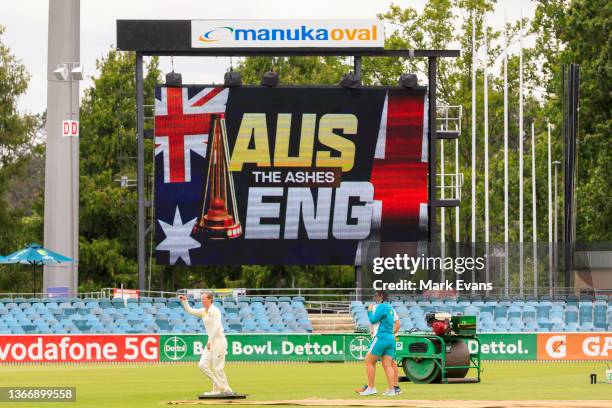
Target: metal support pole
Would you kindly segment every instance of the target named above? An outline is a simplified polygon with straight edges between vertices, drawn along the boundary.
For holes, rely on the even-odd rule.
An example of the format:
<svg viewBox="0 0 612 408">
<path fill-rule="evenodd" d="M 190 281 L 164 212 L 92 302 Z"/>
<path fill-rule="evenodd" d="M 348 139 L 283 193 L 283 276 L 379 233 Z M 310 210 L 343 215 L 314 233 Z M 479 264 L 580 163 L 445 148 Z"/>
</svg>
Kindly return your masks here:
<svg viewBox="0 0 612 408">
<path fill-rule="evenodd" d="M 436 74 L 437 66 L 435 57 L 428 58 L 428 75 L 429 79 L 428 96 L 428 103 L 429 121 L 428 125 L 429 135 L 429 139 L 428 152 L 429 158 L 428 162 L 429 166 L 429 190 L 428 194 L 429 208 L 429 242 L 435 242 L 436 238 L 437 225 L 436 214 L 437 209 L 435 205 L 436 193 L 437 158 L 435 145 L 436 137 L 436 86 Z"/>
<path fill-rule="evenodd" d="M 440 170 L 441 180 L 440 193 L 440 197 L 443 201 L 445 198 L 445 163 L 444 142 L 443 138 L 440 142 Z M 441 211 L 440 224 L 441 228 L 440 237 L 440 242 L 441 258 L 445 259 L 446 246 L 445 237 L 446 230 L 445 225 L 446 221 L 445 214 L 445 208 L 443 207 L 439 210 Z M 444 265 L 442 262 L 440 278 L 439 282 L 445 282 L 445 270 Z M 448 112 L 446 112 L 446 116 L 448 116 Z"/>
<path fill-rule="evenodd" d="M 436 112 L 437 108 L 436 103 L 436 76 L 437 66 L 435 56 L 428 58 L 428 75 L 429 79 L 428 90 L 428 111 L 429 117 L 428 130 L 429 134 L 428 143 L 429 188 L 428 195 L 428 208 L 429 212 L 428 216 L 429 224 L 429 243 L 430 251 L 429 256 L 433 255 L 432 251 L 436 244 L 436 238 L 437 224 L 436 215 L 437 207 L 435 203 L 436 197 L 437 158 L 436 154 Z M 435 271 L 429 269 L 429 279 L 432 279 Z"/>
<path fill-rule="evenodd" d="M 472 249 L 474 249 L 476 241 L 476 169 L 476 89 L 476 72 L 477 68 L 476 63 L 477 59 L 476 36 L 476 22 L 475 15 L 473 12 L 472 17 L 472 58 L 471 87 L 472 91 L 471 122 L 471 129 L 472 133 L 471 144 L 471 235 Z"/>
<path fill-rule="evenodd" d="M 360 84 L 361 84 L 362 76 L 362 71 L 361 56 L 354 56 L 354 72 L 357 77 Z"/>
<path fill-rule="evenodd" d="M 490 219 L 489 206 L 489 137 L 488 120 L 489 116 L 488 111 L 488 40 L 486 20 L 486 13 L 483 19 L 484 19 L 484 39 L 485 55 L 483 63 L 484 65 L 483 69 L 484 85 L 484 122 L 483 126 L 484 130 L 484 178 L 485 200 L 485 241 L 488 253 L 489 248 L 488 247 L 490 235 L 490 227 L 489 223 Z M 487 270 L 488 272 L 489 263 L 487 263 Z"/>
<path fill-rule="evenodd" d="M 145 185 L 144 162 L 145 158 L 144 143 L 144 103 L 143 80 L 143 55 L 137 51 L 136 56 L 136 93 L 137 115 L 136 121 L 137 127 L 137 186 L 138 208 L 138 284 L 141 291 L 145 291 Z"/>
<path fill-rule="evenodd" d="M 559 257 L 558 248 L 558 166 L 562 163 L 559 161 L 553 161 L 554 169 L 554 235 L 554 248 L 554 271 L 555 275 L 553 279 L 553 285 L 554 287 L 557 280 L 556 276 L 558 272 L 559 264 L 558 255 Z"/>
<path fill-rule="evenodd" d="M 537 243 L 537 200 L 536 177 L 536 156 L 535 133 L 535 125 L 532 120 L 531 127 L 531 150 L 532 156 L 531 156 L 532 186 L 532 230 L 533 252 L 533 268 L 534 290 L 534 295 L 537 295 L 538 281 L 538 266 Z"/>
<path fill-rule="evenodd" d="M 460 196 L 459 175 L 459 140 L 455 138 L 455 196 L 458 200 Z M 460 241 L 460 206 L 458 205 L 455 209 L 455 241 L 458 242 Z"/>
<path fill-rule="evenodd" d="M 508 182 L 508 139 L 509 135 L 508 116 L 508 82 L 507 73 L 508 51 L 507 20 L 505 11 L 504 26 L 504 55 L 503 72 L 504 84 L 503 88 L 504 106 L 504 186 L 504 261 L 505 287 L 505 293 L 506 297 L 509 293 L 509 259 L 510 255 L 509 236 L 509 218 L 508 197 L 509 193 Z"/>
<path fill-rule="evenodd" d="M 523 280 L 524 264 L 524 218 L 523 213 L 524 209 L 523 176 L 524 176 L 523 165 L 523 137 L 524 139 L 523 128 L 523 42 L 522 19 L 522 11 L 521 9 L 520 28 L 520 40 L 519 63 L 519 275 L 520 295 L 523 295 L 524 284 Z"/>
<path fill-rule="evenodd" d="M 443 138 L 440 142 L 440 174 L 441 178 L 440 192 L 440 197 L 443 201 L 445 198 L 445 163 L 444 142 Z M 445 242 L 446 224 L 445 209 L 443 206 L 440 210 L 440 242 L 443 247 Z"/>
<path fill-rule="evenodd" d="M 565 286 L 570 288 L 573 269 L 573 262 L 575 246 L 575 182 L 576 160 L 576 145 L 578 122 L 579 80 L 579 65 L 572 63 L 569 68 L 568 83 L 567 119 L 564 176 L 565 180 L 565 199 L 564 203 L 565 213 L 564 221 L 565 261 Z"/>
<path fill-rule="evenodd" d="M 549 294 L 552 298 L 553 294 L 552 290 L 553 284 L 553 243 L 553 217 L 552 194 L 552 171 L 551 148 L 551 125 L 549 122 L 547 125 L 547 176 L 548 198 L 548 249 L 549 271 Z"/>
</svg>

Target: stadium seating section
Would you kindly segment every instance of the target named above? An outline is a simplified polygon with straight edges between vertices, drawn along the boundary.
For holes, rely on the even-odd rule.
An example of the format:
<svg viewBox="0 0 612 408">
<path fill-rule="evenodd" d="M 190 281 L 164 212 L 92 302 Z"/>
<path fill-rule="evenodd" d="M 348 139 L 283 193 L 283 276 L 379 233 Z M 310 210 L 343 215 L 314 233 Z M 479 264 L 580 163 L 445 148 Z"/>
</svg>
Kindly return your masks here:
<svg viewBox="0 0 612 408">
<path fill-rule="evenodd" d="M 6 298 L 0 299 L 0 334 L 89 333 L 202 333 L 204 329 L 201 320 L 186 313 L 176 298 L 151 298 L 143 297 L 138 300 L 130 299 L 125 302 L 121 299 L 72 298 L 68 299 Z M 214 302 L 222 310 L 223 323 L 226 333 L 310 333 L 312 329 L 302 297 L 270 297 L 245 297 L 226 299 Z M 192 307 L 201 308 L 201 303 L 190 300 Z"/>
<path fill-rule="evenodd" d="M 577 332 L 612 331 L 612 298 L 605 295 L 587 295 L 579 296 L 571 295 L 552 299 L 548 296 L 483 298 L 477 296 L 452 299 L 427 299 L 421 296 L 408 299 L 396 299 L 391 302 L 399 317 L 404 331 L 431 331 L 425 321 L 425 313 L 434 311 L 477 316 L 477 331 L 482 332 Z M 369 331 L 369 324 L 367 313 L 367 306 L 369 302 L 351 302 L 350 310 L 357 331 Z"/>
<path fill-rule="evenodd" d="M 185 312 L 176 298 L 153 298 L 143 297 L 137 300 L 78 298 L 61 299 L 53 298 L 0 298 L 0 334 L 89 333 L 192 333 L 204 331 L 201 321 Z M 476 296 L 451 299 L 427 299 L 422 296 L 415 296 L 408 299 L 393 299 L 392 304 L 399 316 L 404 331 L 430 331 L 425 322 L 425 313 L 435 311 L 478 316 L 478 332 L 577 332 L 612 331 L 612 298 L 605 295 L 587 296 L 569 296 L 551 299 L 545 296 L 483 298 Z M 253 297 L 225 298 L 215 302 L 222 312 L 224 329 L 228 333 L 310 333 L 313 329 L 306 310 L 303 297 L 268 297 Z M 357 331 L 369 331 L 369 323 L 366 310 L 369 302 L 352 301 L 350 305 L 350 312 Z M 202 304 L 190 300 L 192 307 L 200 308 Z"/>
</svg>

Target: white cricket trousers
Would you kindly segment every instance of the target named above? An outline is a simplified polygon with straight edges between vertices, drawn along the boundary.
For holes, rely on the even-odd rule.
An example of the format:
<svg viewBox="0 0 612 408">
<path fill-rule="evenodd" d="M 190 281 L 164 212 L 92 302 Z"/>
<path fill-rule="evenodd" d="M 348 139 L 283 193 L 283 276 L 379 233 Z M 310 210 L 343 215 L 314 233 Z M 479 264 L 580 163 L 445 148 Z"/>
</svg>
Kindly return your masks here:
<svg viewBox="0 0 612 408">
<path fill-rule="evenodd" d="M 225 359 L 227 352 L 227 340 L 224 338 L 214 341 L 210 351 L 205 345 L 200 361 L 198 365 L 201 370 L 212 382 L 214 392 L 231 392 L 226 375 L 224 371 Z"/>
</svg>

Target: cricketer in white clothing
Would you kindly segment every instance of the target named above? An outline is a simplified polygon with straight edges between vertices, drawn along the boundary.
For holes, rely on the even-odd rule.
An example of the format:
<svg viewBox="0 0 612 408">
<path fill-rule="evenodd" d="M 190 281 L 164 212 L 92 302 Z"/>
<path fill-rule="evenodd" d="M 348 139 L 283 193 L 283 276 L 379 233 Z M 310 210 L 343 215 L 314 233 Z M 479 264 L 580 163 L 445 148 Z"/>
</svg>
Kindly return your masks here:
<svg viewBox="0 0 612 408">
<path fill-rule="evenodd" d="M 207 292 L 202 295 L 202 302 L 203 308 L 199 309 L 195 309 L 191 308 L 185 296 L 180 295 L 179 299 L 187 313 L 201 318 L 208 336 L 208 341 L 202 355 L 198 366 L 205 375 L 209 377 L 213 385 L 212 391 L 204 393 L 208 395 L 217 394 L 229 394 L 233 392 L 229 385 L 224 370 L 228 344 L 224 334 L 220 311 L 213 303 L 213 293 Z"/>
</svg>

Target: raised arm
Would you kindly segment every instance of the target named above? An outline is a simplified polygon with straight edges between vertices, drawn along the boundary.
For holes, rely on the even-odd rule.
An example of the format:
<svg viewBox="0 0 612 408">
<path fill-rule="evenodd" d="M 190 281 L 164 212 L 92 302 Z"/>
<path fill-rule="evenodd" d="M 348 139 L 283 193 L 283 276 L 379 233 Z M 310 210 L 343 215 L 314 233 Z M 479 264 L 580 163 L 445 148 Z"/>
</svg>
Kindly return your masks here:
<svg viewBox="0 0 612 408">
<path fill-rule="evenodd" d="M 197 309 L 191 308 L 188 302 L 186 297 L 180 294 L 179 299 L 182 305 L 186 312 L 196 317 L 200 317 L 200 319 L 203 315 L 203 308 L 201 309 Z"/>
</svg>

